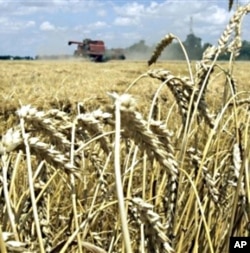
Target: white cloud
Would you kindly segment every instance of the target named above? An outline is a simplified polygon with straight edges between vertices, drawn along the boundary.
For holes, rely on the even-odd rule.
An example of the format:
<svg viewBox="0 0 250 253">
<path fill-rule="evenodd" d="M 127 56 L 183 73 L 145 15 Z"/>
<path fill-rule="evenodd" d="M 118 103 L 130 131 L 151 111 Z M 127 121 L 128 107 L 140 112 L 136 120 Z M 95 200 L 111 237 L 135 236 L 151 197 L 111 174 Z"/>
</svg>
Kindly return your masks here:
<svg viewBox="0 0 250 253">
<path fill-rule="evenodd" d="M 103 28 L 107 26 L 106 22 L 101 21 L 97 21 L 94 23 L 92 23 L 88 25 L 88 28 L 91 29 L 96 29 Z"/>
<path fill-rule="evenodd" d="M 228 22 L 230 17 L 230 13 L 226 11 L 226 10 L 214 5 L 211 6 L 207 8 L 207 9 L 195 14 L 194 15 L 194 20 L 198 21 L 196 22 L 204 24 L 205 23 L 211 25 L 224 25 Z"/>
<path fill-rule="evenodd" d="M 108 27 L 107 23 L 102 21 L 96 21 L 96 22 L 84 25 L 80 24 L 82 25 L 77 25 L 71 29 L 74 31 L 80 33 L 89 34 L 91 31 L 106 28 L 104 27 Z"/>
<path fill-rule="evenodd" d="M 5 17 L 0 17 L 0 24 L 1 26 L 5 25 L 8 21 L 9 20 Z"/>
<path fill-rule="evenodd" d="M 190 17 L 193 17 L 193 30 L 196 36 L 202 37 L 205 41 L 217 41 L 218 37 L 226 26 L 229 20 L 230 14 L 227 9 L 227 4 L 218 3 L 214 1 L 201 1 L 195 0 L 191 1 L 175 0 L 176 1 L 148 2 L 144 1 L 136 2 L 129 2 L 114 8 L 115 12 L 119 15 L 115 19 L 114 24 L 117 25 L 131 27 L 136 24 L 137 26 L 133 28 L 138 30 L 138 26 L 140 23 L 140 34 L 145 36 L 143 38 L 150 38 L 151 42 L 159 40 L 159 36 L 163 36 L 168 33 L 171 32 L 180 37 L 184 40 L 190 31 Z"/>
<path fill-rule="evenodd" d="M 91 37 L 91 30 L 89 29 L 85 26 L 81 25 L 78 25 L 72 28 L 72 35 L 70 35 L 69 39 L 76 40 L 82 40 L 82 39 L 87 37 Z"/>
<path fill-rule="evenodd" d="M 117 6 L 113 9 L 115 10 L 117 14 L 125 16 L 138 16 L 146 11 L 144 5 L 140 4 L 136 2 L 131 2 L 133 3 L 126 3 L 125 5 L 121 6 Z"/>
<path fill-rule="evenodd" d="M 8 14 L 23 16 L 40 13 L 56 13 L 59 9 L 62 11 L 70 11 L 71 13 L 75 12 L 88 12 L 92 8 L 100 9 L 104 6 L 103 1 L 95 0 L 39 0 L 6 0 L 4 1 L 0 1 L 0 14 L 4 14 L 8 11 Z"/>
<path fill-rule="evenodd" d="M 139 22 L 138 18 L 124 17 L 117 17 L 114 21 L 114 25 L 123 26 L 138 25 L 139 23 Z"/>
<path fill-rule="evenodd" d="M 153 17 L 166 16 L 167 13 L 171 12 L 171 5 L 175 6 L 173 12 L 174 10 L 175 15 L 179 15 L 177 11 L 180 11 L 180 3 L 166 1 L 159 3 L 158 3 L 154 1 L 149 2 L 145 1 L 139 3 L 135 2 L 128 2 L 122 6 L 118 6 L 114 7 L 114 11 L 120 16 L 133 17 L 138 17 L 136 18 L 143 17 Z"/>
<path fill-rule="evenodd" d="M 163 2 L 164 3 L 151 2 L 149 6 L 147 7 L 146 8 L 146 12 L 150 14 L 151 12 L 151 14 L 155 14 L 162 8 L 167 4 Z"/>
<path fill-rule="evenodd" d="M 213 6 L 211 9 L 211 17 L 206 21 L 213 23 L 211 24 L 222 25 L 220 24 L 224 25 L 229 20 L 230 14 L 224 9 L 220 8 L 216 6 Z"/>
<path fill-rule="evenodd" d="M 99 9 L 101 10 L 97 10 L 97 15 L 101 17 L 103 17 L 107 16 L 107 11 L 103 9 Z"/>
<path fill-rule="evenodd" d="M 30 28 L 35 26 L 36 24 L 36 22 L 34 21 L 28 21 L 25 25 L 26 28 Z"/>
<path fill-rule="evenodd" d="M 29 28 L 35 27 L 36 23 L 35 21 L 31 20 L 27 21 L 11 19 L 6 17 L 1 17 L 0 20 L 0 31 L 7 33 L 17 33 L 20 31 L 22 31 Z"/>
<path fill-rule="evenodd" d="M 132 38 L 136 40 L 141 39 L 142 39 L 140 34 L 139 34 L 135 32 L 126 32 L 128 33 L 125 32 L 121 34 L 122 37 L 126 39 L 131 39 Z"/>
<path fill-rule="evenodd" d="M 55 26 L 49 22 L 47 21 L 43 22 L 40 26 L 40 30 L 45 31 L 50 31 L 55 30 Z"/>
<path fill-rule="evenodd" d="M 64 32 L 68 30 L 68 27 L 66 26 L 59 26 L 57 27 L 58 31 L 60 31 Z"/>
<path fill-rule="evenodd" d="M 95 12 L 99 11 L 99 16 L 104 16 L 105 11 L 101 11 L 104 9 L 106 2 L 107 1 L 93 0 L 53 0 L 52 5 L 54 11 L 55 11 L 59 8 L 58 7 L 63 11 L 69 11 L 73 13 L 85 13 L 91 11 L 91 12 Z M 51 5 L 51 2 L 49 1 L 47 2 Z M 50 7 L 51 10 L 51 6 Z"/>
</svg>

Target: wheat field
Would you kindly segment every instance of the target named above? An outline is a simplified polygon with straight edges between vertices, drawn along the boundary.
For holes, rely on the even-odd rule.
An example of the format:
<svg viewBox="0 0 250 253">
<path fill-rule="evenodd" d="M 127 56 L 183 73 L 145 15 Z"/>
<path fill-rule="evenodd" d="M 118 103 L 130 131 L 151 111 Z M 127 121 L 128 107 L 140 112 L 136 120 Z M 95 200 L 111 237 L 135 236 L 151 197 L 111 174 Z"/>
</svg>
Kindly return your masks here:
<svg viewBox="0 0 250 253">
<path fill-rule="evenodd" d="M 250 236 L 250 213 L 249 124 L 250 120 L 249 107 L 249 63 L 233 61 L 240 49 L 240 26 L 243 16 L 250 11 L 250 4 L 237 10 L 216 45 L 206 50 L 200 62 L 171 62 L 157 61 L 161 52 L 173 40 L 180 40 L 175 35 L 169 34 L 161 40 L 149 61 L 112 61 L 105 63 L 95 63 L 78 60 L 8 62 L 0 62 L 0 76 L 1 98 L 0 102 L 1 132 L 0 152 L 1 156 L 0 191 L 0 252 L 90 252 L 95 253 L 168 252 L 229 252 L 229 240 L 231 236 Z M 217 56 L 228 51 L 231 55 L 230 62 L 218 62 Z"/>
</svg>

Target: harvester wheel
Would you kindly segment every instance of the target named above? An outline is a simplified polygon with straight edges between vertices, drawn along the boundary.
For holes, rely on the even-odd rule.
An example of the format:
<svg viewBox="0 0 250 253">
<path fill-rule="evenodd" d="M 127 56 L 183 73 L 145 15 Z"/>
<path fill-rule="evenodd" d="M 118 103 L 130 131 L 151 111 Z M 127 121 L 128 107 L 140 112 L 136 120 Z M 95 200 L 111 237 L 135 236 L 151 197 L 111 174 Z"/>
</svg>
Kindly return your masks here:
<svg viewBox="0 0 250 253">
<path fill-rule="evenodd" d="M 125 54 L 124 56 L 123 54 L 119 56 L 120 61 L 121 60 L 125 60 L 126 59 Z"/>
<path fill-rule="evenodd" d="M 96 62 L 103 62 L 103 55 L 98 55 L 100 56 L 96 56 L 95 61 Z"/>
</svg>

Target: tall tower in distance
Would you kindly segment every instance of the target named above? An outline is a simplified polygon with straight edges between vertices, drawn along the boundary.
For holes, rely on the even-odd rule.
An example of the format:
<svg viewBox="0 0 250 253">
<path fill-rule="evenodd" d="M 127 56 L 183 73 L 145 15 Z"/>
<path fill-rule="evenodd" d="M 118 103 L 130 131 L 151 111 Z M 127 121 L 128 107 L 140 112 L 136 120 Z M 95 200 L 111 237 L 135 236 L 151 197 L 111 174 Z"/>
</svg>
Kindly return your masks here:
<svg viewBox="0 0 250 253">
<path fill-rule="evenodd" d="M 194 34 L 193 31 L 193 17 L 191 15 L 190 20 L 190 34 Z"/>
</svg>

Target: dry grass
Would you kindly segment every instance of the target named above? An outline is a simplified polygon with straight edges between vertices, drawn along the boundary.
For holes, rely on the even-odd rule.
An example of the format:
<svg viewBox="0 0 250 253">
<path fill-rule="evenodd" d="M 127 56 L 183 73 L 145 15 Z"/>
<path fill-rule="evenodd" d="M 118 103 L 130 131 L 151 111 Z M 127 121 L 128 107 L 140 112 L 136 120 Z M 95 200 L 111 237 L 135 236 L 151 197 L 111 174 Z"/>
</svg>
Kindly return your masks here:
<svg viewBox="0 0 250 253">
<path fill-rule="evenodd" d="M 250 236 L 249 129 L 249 63 L 235 62 L 217 62 L 216 58 L 221 51 L 229 48 L 233 55 L 237 53 L 239 44 L 239 27 L 241 18 L 249 11 L 250 5 L 235 14 L 216 46 L 206 51 L 202 60 L 196 64 L 187 62 L 160 62 L 149 69 L 144 62 L 109 62 L 104 64 L 71 61 L 1 62 L 1 130 L 2 138 L 0 144 L 1 165 L 0 186 L 0 252 L 6 252 L 148 252 L 228 252 L 229 236 Z M 156 49 L 150 63 L 155 62 L 160 53 L 170 42 L 167 35 Z M 234 28 L 236 36 L 231 35 Z"/>
</svg>

